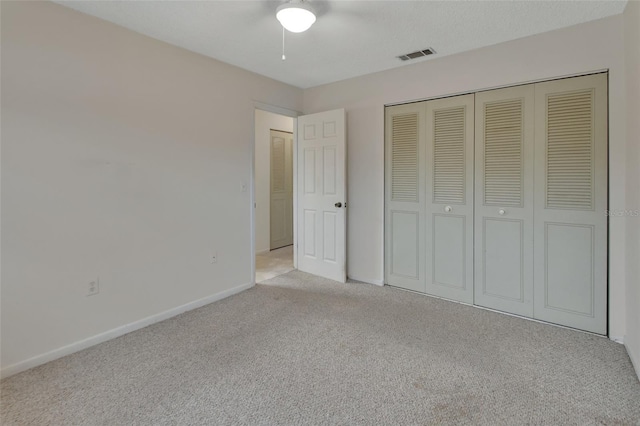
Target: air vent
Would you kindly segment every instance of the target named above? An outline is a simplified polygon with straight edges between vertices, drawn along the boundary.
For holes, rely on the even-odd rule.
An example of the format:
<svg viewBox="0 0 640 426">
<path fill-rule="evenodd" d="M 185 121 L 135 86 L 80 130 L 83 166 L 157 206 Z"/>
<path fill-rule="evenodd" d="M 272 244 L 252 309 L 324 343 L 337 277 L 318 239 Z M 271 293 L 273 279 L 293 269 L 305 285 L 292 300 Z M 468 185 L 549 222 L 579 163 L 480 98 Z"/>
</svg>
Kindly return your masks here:
<svg viewBox="0 0 640 426">
<path fill-rule="evenodd" d="M 432 48 L 428 48 L 423 50 L 422 50 L 402 55 L 398 56 L 398 58 L 404 61 L 405 61 L 422 57 L 434 54 L 435 52 Z"/>
</svg>

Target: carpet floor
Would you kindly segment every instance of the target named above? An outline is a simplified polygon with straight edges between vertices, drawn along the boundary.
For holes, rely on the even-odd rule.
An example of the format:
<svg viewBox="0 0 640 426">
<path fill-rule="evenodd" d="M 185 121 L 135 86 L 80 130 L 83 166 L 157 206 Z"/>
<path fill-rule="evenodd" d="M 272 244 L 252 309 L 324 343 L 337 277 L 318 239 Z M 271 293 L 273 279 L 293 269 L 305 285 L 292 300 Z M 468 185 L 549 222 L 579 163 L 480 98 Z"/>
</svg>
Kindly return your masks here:
<svg viewBox="0 0 640 426">
<path fill-rule="evenodd" d="M 640 424 L 640 385 L 623 346 L 597 336 L 525 320 L 395 289 L 356 283 L 340 284 L 295 271 L 279 276 L 242 293 L 19 374 L 1 381 L 1 417 L 3 425 L 210 425 L 377 424 L 400 425 L 437 424 L 477 424 L 498 425 L 541 424 L 583 425 L 598 424 Z"/>
</svg>

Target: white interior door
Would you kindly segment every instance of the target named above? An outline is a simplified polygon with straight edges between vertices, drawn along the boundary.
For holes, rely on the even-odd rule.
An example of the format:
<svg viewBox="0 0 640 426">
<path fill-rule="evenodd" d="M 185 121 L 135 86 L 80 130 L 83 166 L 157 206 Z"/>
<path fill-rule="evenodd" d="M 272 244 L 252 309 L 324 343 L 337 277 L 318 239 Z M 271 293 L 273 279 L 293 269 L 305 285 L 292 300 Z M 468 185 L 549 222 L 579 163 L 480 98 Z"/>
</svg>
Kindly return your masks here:
<svg viewBox="0 0 640 426">
<path fill-rule="evenodd" d="M 535 318 L 601 334 L 606 334 L 607 248 L 607 152 L 607 81 L 605 73 L 536 84 L 535 90 L 536 102 L 535 231 Z"/>
<path fill-rule="evenodd" d="M 473 303 L 473 246 L 474 178 L 473 174 L 474 156 L 474 95 L 470 94 L 426 102 L 426 219 L 425 223 L 426 235 L 426 293 L 468 303 Z"/>
<path fill-rule="evenodd" d="M 341 282 L 346 282 L 346 117 L 344 109 L 340 109 L 298 117 L 297 140 L 297 240 L 297 264 L 299 270 Z"/>
<path fill-rule="evenodd" d="M 478 305 L 529 317 L 533 317 L 533 210 L 534 118 L 534 84 L 476 93 L 476 166 L 474 303 Z"/>
<path fill-rule="evenodd" d="M 270 235 L 270 250 L 275 249 L 293 244 L 293 160 L 292 155 L 293 135 L 286 132 L 271 130 L 270 141 Z"/>
</svg>

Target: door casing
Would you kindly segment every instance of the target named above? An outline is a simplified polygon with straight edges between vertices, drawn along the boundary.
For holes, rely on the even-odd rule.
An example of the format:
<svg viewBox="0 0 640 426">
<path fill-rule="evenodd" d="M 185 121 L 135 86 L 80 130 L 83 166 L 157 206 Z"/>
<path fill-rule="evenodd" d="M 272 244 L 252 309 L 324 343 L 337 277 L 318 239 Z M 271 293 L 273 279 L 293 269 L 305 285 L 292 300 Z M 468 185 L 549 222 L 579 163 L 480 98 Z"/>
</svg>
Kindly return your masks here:
<svg viewBox="0 0 640 426">
<path fill-rule="evenodd" d="M 297 245 L 297 214 L 297 198 L 296 194 L 297 188 L 297 183 L 295 177 L 297 174 L 297 117 L 302 114 L 301 112 L 277 106 L 260 102 L 254 102 L 252 112 L 253 116 L 252 123 L 252 134 L 255 135 L 255 111 L 260 110 L 293 118 L 293 124 L 293 188 L 293 239 L 294 253 L 293 258 L 294 264 L 294 268 L 297 268 L 297 255 L 296 251 Z M 256 267 L 255 259 L 256 243 L 256 224 L 255 205 L 256 201 L 255 186 L 256 173 L 255 168 L 255 138 L 251 145 L 250 154 L 251 168 L 249 189 L 250 226 L 251 244 L 250 242 L 251 257 L 251 280 L 255 285 Z"/>
</svg>

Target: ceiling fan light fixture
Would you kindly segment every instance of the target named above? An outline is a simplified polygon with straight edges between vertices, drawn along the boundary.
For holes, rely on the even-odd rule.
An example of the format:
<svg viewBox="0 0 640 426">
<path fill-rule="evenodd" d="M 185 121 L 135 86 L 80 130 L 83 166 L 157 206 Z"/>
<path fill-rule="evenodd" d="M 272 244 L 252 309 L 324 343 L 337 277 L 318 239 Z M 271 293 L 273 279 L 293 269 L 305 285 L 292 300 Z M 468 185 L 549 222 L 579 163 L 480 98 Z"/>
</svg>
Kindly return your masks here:
<svg viewBox="0 0 640 426">
<path fill-rule="evenodd" d="M 301 1 L 292 1 L 278 7 L 276 14 L 278 20 L 284 28 L 291 32 L 298 33 L 303 32 L 310 28 L 316 20 L 316 17 L 311 7 Z"/>
</svg>

